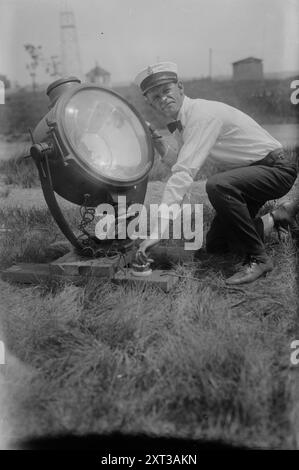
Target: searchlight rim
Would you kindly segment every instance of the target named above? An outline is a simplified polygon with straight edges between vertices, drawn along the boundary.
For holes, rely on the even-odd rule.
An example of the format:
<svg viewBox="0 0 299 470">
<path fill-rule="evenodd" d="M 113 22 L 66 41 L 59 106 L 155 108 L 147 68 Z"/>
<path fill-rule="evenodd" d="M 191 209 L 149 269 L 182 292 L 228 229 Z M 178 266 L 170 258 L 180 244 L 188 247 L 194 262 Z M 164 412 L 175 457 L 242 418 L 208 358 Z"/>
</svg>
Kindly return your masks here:
<svg viewBox="0 0 299 470">
<path fill-rule="evenodd" d="M 143 118 L 133 105 L 116 92 L 108 88 L 90 84 L 81 84 L 68 90 L 62 94 L 54 105 L 53 110 L 55 117 L 55 121 L 60 138 L 62 141 L 63 145 L 68 152 L 68 158 L 73 160 L 86 172 L 94 179 L 95 178 L 103 183 L 115 186 L 122 186 L 129 187 L 133 185 L 138 184 L 144 180 L 147 176 L 154 163 L 154 149 L 149 129 Z M 133 177 L 129 177 L 125 179 L 117 177 L 113 178 L 102 174 L 86 161 L 80 155 L 73 145 L 68 135 L 65 120 L 65 110 L 71 98 L 83 90 L 96 90 L 103 91 L 112 95 L 121 100 L 133 113 L 137 118 L 141 125 L 145 133 L 145 137 L 148 150 L 148 161 L 138 176 Z"/>
</svg>

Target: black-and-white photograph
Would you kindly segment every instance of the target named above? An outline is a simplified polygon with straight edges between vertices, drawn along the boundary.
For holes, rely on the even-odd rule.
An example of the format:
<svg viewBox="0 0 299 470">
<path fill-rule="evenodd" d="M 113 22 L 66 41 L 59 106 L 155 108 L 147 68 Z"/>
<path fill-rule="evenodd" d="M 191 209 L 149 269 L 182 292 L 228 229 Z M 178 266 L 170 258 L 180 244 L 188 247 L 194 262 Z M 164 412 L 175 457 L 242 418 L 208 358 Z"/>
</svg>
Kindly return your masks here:
<svg viewBox="0 0 299 470">
<path fill-rule="evenodd" d="M 299 450 L 299 322 L 298 318 L 299 182 L 299 0 L 7 0 L 0 0 L 0 449 L 94 450 L 99 465 L 184 464 L 199 465 L 201 450 L 277 449 Z"/>
</svg>

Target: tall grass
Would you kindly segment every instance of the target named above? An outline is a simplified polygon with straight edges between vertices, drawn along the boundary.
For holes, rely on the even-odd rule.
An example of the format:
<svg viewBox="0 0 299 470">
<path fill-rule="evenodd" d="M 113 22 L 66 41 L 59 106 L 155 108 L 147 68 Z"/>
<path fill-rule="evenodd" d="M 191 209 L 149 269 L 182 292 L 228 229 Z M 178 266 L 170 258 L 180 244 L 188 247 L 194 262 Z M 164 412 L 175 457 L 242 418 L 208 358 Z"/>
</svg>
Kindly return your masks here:
<svg viewBox="0 0 299 470">
<path fill-rule="evenodd" d="M 6 285 L 3 317 L 8 347 L 36 371 L 17 393 L 18 407 L 18 436 L 58 432 L 103 432 L 116 430 L 188 437 L 224 438 L 229 441 L 260 447 L 290 447 L 292 443 L 288 417 L 291 405 L 287 378 L 288 348 L 293 320 L 294 294 L 287 266 L 283 262 L 279 282 L 265 283 L 247 293 L 247 305 L 236 309 L 232 307 L 235 299 L 225 289 L 219 273 L 213 275 L 216 266 L 211 262 L 210 267 L 198 281 L 183 279 L 170 295 L 155 289 L 114 285 L 109 282 L 92 280 L 84 287 L 62 285 L 54 290 L 45 288 L 27 288 L 15 296 L 11 287 Z M 180 274 L 196 274 L 191 268 L 180 268 Z M 31 417 L 26 424 L 20 425 L 27 415 Z M 276 289 L 285 280 L 284 289 Z"/>
<path fill-rule="evenodd" d="M 21 207 L 16 207 L 12 208 L 0 208 L 0 215 L 1 225 L 4 231 L 0 234 L 0 268 L 5 268 L 14 263 L 21 262 L 28 262 L 39 263 L 53 260 L 57 254 L 50 246 L 55 240 L 63 238 L 61 233 L 50 213 L 48 209 L 43 209 L 35 208 L 25 209 Z M 65 212 L 66 218 L 74 229 L 78 228 L 78 214 L 75 209 L 71 209 Z"/>
<path fill-rule="evenodd" d="M 37 169 L 34 163 L 31 158 L 24 159 L 24 155 L 14 155 L 13 157 L 6 160 L 0 161 L 0 174 L 2 175 L 4 183 L 8 185 L 15 185 L 24 188 L 30 188 L 40 186 L 40 182 Z"/>
<path fill-rule="evenodd" d="M 28 128 L 34 128 L 40 120 L 48 111 L 48 99 L 45 92 L 38 92 L 36 93 L 23 90 L 7 95 L 5 106 L 0 107 L 0 123 L 1 133 L 9 135 L 14 134 L 24 133 L 28 134 Z"/>
<path fill-rule="evenodd" d="M 84 287 L 52 282 L 37 286 L 18 289 L 2 282 L 0 297 L 2 308 L 0 316 L 7 348 L 27 365 L 30 371 L 21 382 L 14 383 L 12 407 L 9 411 L 15 437 L 60 432 L 84 433 L 114 431 L 137 432 L 184 437 L 218 438 L 258 447 L 293 447 L 292 433 L 289 417 L 292 405 L 288 375 L 289 347 L 294 329 L 296 305 L 294 248 L 290 239 L 278 246 L 274 238 L 267 249 L 275 256 L 276 268 L 267 278 L 240 290 L 226 289 L 223 278 L 233 269 L 231 257 L 203 256 L 197 262 L 174 266 L 174 273 L 181 277 L 174 290 L 167 294 L 156 288 L 130 285 L 115 285 L 109 281 L 90 279 Z M 48 244 L 58 232 L 47 210 L 2 210 L 2 219 L 16 230 L 4 241 L 0 240 L 2 262 L 22 260 L 40 262 L 49 260 Z"/>
</svg>

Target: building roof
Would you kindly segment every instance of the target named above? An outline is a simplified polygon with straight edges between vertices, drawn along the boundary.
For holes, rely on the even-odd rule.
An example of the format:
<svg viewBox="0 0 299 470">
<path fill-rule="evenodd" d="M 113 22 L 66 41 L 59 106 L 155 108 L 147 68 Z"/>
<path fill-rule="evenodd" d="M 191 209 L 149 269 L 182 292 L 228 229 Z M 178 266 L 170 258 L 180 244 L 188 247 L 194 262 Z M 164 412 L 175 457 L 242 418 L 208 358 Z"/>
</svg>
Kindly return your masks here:
<svg viewBox="0 0 299 470">
<path fill-rule="evenodd" d="M 249 57 L 247 58 L 233 62 L 232 65 L 240 64 L 241 63 L 250 63 L 254 62 L 258 63 L 262 62 L 262 59 L 257 58 L 253 57 Z"/>
<path fill-rule="evenodd" d="M 94 68 L 89 71 L 86 75 L 99 76 L 110 76 L 110 73 L 104 69 L 102 68 L 98 65 L 97 64 Z"/>
</svg>

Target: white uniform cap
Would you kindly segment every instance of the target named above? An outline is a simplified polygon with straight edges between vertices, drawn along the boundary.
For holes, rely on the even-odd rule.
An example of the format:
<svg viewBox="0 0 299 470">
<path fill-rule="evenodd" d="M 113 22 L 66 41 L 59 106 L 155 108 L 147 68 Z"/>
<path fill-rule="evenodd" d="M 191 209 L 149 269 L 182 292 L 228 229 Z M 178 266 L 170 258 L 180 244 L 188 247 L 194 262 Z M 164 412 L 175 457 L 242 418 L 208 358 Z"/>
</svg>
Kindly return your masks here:
<svg viewBox="0 0 299 470">
<path fill-rule="evenodd" d="M 178 72 L 177 65 L 172 62 L 160 62 L 149 66 L 143 70 L 137 75 L 135 79 L 135 83 L 140 87 L 144 95 L 152 88 L 159 85 L 170 82 L 176 82 L 178 79 Z"/>
</svg>

